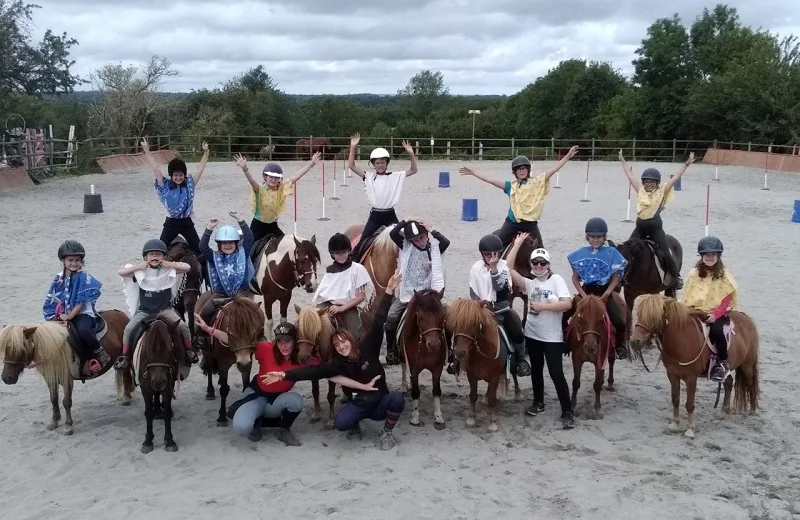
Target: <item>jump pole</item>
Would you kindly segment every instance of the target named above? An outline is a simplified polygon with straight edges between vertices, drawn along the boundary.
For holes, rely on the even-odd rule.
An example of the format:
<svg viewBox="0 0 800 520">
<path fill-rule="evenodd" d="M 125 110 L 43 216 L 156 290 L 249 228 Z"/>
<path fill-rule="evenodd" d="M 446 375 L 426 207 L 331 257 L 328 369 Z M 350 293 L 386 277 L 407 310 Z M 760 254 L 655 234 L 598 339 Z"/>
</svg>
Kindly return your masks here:
<svg viewBox="0 0 800 520">
<path fill-rule="evenodd" d="M 764 187 L 761 188 L 761 190 L 771 190 L 768 186 L 768 173 L 769 159 L 771 155 L 772 151 L 772 145 L 769 145 L 768 152 L 765 156 L 765 160 L 764 183 Z"/>
<path fill-rule="evenodd" d="M 325 198 L 325 164 L 323 160 L 322 167 L 322 180 L 321 184 L 322 192 L 322 216 L 317 220 L 322 221 L 326 221 L 331 220 L 326 217 Z"/>
<path fill-rule="evenodd" d="M 337 168 L 336 164 L 337 162 L 338 161 L 334 160 L 333 165 L 333 195 L 330 200 L 339 200 L 339 199 L 336 194 L 336 172 Z M 323 172 L 324 170 L 324 161 L 323 163 Z"/>
<path fill-rule="evenodd" d="M 707 184 L 706 208 L 705 219 L 705 236 L 709 236 L 709 218 L 710 196 L 710 184 Z"/>
<path fill-rule="evenodd" d="M 715 160 L 715 174 L 714 179 L 715 181 L 719 181 L 719 163 L 718 165 L 719 157 L 719 152 L 718 150 L 716 140 L 714 144 Z"/>
<path fill-rule="evenodd" d="M 630 223 L 634 222 L 630 218 L 631 196 L 632 186 L 629 182 L 628 189 L 627 204 L 626 215 L 626 219 L 621 221 L 623 222 Z"/>
<path fill-rule="evenodd" d="M 581 201 L 579 202 L 591 202 L 588 198 L 588 193 L 589 175 L 589 171 L 591 160 L 588 160 L 587 163 L 586 176 L 585 181 L 584 198 L 579 200 Z"/>
<path fill-rule="evenodd" d="M 294 234 L 296 237 L 297 233 L 297 199 L 298 193 L 299 181 L 294 183 L 294 189 L 293 203 L 294 207 Z"/>
<path fill-rule="evenodd" d="M 348 172 L 349 174 L 348 169 L 346 165 L 346 160 L 343 156 L 343 164 L 342 169 L 343 173 L 342 178 L 343 176 L 343 181 L 341 185 L 342 187 L 346 187 L 348 186 L 347 182 Z"/>
</svg>

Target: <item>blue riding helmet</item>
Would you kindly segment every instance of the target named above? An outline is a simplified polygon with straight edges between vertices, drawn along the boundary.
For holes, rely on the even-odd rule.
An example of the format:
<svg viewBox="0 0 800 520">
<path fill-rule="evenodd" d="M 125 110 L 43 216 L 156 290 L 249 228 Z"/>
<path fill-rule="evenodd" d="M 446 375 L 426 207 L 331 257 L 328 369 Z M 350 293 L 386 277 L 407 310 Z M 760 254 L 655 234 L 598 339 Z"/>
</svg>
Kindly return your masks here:
<svg viewBox="0 0 800 520">
<path fill-rule="evenodd" d="M 235 227 L 228 225 L 222 227 L 217 231 L 215 239 L 216 243 L 223 242 L 240 242 L 240 237 L 238 231 Z"/>
<path fill-rule="evenodd" d="M 283 177 L 283 172 L 282 168 L 279 164 L 275 163 L 267 163 L 264 167 L 262 171 L 262 175 L 268 176 L 280 179 L 284 178 Z"/>
<path fill-rule="evenodd" d="M 608 235 L 608 227 L 606 222 L 604 219 L 597 217 L 593 217 L 587 221 L 585 228 L 585 234 L 590 235 Z"/>
</svg>

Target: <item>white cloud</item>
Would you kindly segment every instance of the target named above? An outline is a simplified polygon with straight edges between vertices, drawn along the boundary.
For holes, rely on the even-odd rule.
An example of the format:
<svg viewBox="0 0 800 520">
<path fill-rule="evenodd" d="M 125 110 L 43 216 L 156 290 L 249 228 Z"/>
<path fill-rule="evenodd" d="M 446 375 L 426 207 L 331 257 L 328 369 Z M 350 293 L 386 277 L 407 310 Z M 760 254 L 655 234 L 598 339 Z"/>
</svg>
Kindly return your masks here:
<svg viewBox="0 0 800 520">
<path fill-rule="evenodd" d="M 121 1 L 83 0 L 40 0 L 35 20 L 39 30 L 65 31 L 81 43 L 73 50 L 74 70 L 83 77 L 107 63 L 143 64 L 153 53 L 168 57 L 182 75 L 165 83 L 166 90 L 179 91 L 213 87 L 261 63 L 284 91 L 292 93 L 394 93 L 422 68 L 441 70 L 453 94 L 513 94 L 567 57 L 608 61 L 627 74 L 631 71 L 631 60 L 650 22 L 677 11 L 688 24 L 702 11 L 702 4 L 689 0 L 668 3 L 649 0 L 606 2 L 594 0 L 563 0 L 559 3 L 537 0 L 420 0 L 364 2 L 360 0 L 229 0 L 225 2 L 198 0 L 173 2 L 142 0 L 135 4 Z M 800 35 L 800 5 L 769 0 L 756 4 L 738 0 L 728 3 L 738 8 L 743 22 L 785 35 L 791 33 Z"/>
</svg>

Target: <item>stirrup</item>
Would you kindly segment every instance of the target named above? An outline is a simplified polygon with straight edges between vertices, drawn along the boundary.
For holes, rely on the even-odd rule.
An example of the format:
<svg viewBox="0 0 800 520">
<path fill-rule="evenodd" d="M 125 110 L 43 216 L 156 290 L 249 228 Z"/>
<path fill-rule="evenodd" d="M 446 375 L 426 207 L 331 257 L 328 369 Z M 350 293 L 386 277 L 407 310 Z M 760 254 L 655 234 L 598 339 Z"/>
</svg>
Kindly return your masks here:
<svg viewBox="0 0 800 520">
<path fill-rule="evenodd" d="M 88 374 L 95 375 L 102 371 L 103 366 L 96 358 L 91 358 L 86 361 L 85 368 Z"/>
</svg>

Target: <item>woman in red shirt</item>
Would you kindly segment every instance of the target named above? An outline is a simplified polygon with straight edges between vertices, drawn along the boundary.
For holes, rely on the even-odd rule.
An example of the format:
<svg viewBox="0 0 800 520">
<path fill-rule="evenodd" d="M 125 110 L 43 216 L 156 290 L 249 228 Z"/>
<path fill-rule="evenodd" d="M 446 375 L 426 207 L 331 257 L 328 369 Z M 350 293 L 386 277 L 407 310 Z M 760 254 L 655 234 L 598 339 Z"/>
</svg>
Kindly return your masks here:
<svg viewBox="0 0 800 520">
<path fill-rule="evenodd" d="M 274 329 L 275 343 L 261 341 L 257 344 L 254 355 L 259 364 L 259 371 L 245 390 L 245 397 L 234 403 L 228 409 L 228 417 L 233 418 L 233 431 L 241 436 L 247 436 L 252 442 L 258 442 L 262 437 L 261 427 L 278 427 L 277 438 L 288 446 L 300 446 L 301 443 L 290 430 L 292 424 L 303 410 L 303 397 L 299 393 L 291 391 L 295 382 L 286 380 L 266 385 L 259 377 L 269 372 L 282 371 L 319 364 L 319 360 L 312 360 L 307 364 L 302 364 L 297 361 L 296 328 L 292 323 L 281 323 Z M 342 375 L 329 379 L 338 384 L 362 391 L 378 391 L 374 386 L 375 379 L 368 384 L 362 384 Z M 195 313 L 196 324 L 200 329 L 224 343 L 228 341 L 227 333 L 209 326 Z"/>
</svg>

